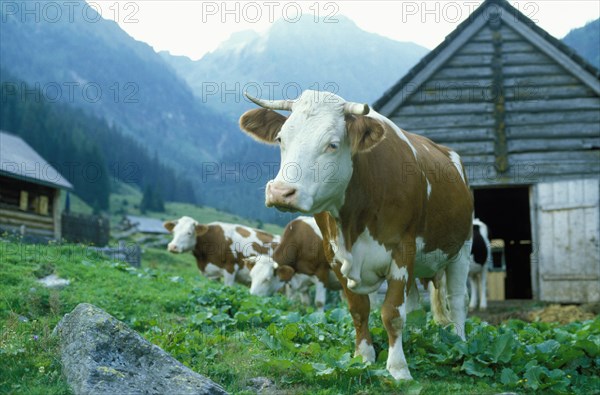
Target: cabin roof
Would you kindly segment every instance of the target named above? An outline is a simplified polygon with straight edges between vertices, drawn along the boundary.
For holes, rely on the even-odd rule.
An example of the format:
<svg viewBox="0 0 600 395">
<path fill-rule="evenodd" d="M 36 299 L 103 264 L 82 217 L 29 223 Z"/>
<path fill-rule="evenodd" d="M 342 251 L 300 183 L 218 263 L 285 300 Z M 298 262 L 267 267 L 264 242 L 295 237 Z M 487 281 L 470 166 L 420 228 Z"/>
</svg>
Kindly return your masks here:
<svg viewBox="0 0 600 395">
<path fill-rule="evenodd" d="M 168 232 L 164 227 L 162 221 L 158 219 L 152 218 L 129 215 L 125 215 L 125 219 L 129 225 L 136 228 L 138 232 L 145 233 L 167 234 Z"/>
<path fill-rule="evenodd" d="M 73 190 L 72 184 L 67 180 L 51 165 L 20 137 L 4 131 L 0 131 L 0 175 L 61 189 Z"/>
<path fill-rule="evenodd" d="M 500 13 L 502 20 L 509 23 L 513 27 L 521 26 L 527 34 L 523 37 L 537 46 L 544 45 L 548 55 L 563 65 L 576 76 L 581 79 L 581 70 L 587 74 L 582 80 L 600 96 L 600 71 L 576 53 L 573 49 L 554 37 L 517 9 L 509 4 L 507 0 L 485 0 L 475 11 L 452 32 L 446 37 L 444 41 L 426 55 L 404 76 L 373 103 L 372 107 L 383 115 L 388 116 L 392 113 L 402 104 L 403 100 L 398 98 L 408 84 L 414 84 L 425 70 L 430 75 L 442 67 L 444 62 L 434 62 L 442 54 L 445 60 L 449 58 L 471 37 L 479 30 L 475 25 L 483 25 L 489 21 L 491 11 L 487 10 L 492 7 L 496 8 Z M 569 67 L 565 63 L 571 63 L 574 67 Z M 435 67 L 430 67 L 433 63 Z M 458 38 L 461 42 L 457 43 Z"/>
</svg>

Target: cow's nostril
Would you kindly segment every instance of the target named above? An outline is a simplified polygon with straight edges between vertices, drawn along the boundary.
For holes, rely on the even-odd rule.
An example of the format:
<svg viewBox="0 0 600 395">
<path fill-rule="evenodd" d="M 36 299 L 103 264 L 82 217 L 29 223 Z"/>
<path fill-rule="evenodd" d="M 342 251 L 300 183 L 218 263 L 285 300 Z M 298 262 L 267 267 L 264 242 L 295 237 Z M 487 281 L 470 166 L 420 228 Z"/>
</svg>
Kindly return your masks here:
<svg viewBox="0 0 600 395">
<path fill-rule="evenodd" d="M 291 188 L 282 195 L 286 198 L 289 198 L 293 196 L 298 191 L 294 188 Z"/>
</svg>

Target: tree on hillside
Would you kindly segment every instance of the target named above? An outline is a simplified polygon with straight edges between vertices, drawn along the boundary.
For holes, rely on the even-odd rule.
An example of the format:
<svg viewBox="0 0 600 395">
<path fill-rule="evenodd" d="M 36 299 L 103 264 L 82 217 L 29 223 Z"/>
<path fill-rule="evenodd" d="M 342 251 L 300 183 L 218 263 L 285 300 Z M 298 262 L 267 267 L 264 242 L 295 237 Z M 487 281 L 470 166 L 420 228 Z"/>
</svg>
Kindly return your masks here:
<svg viewBox="0 0 600 395">
<path fill-rule="evenodd" d="M 161 191 L 152 185 L 146 185 L 143 193 L 142 200 L 140 204 L 140 211 L 145 214 L 148 211 L 163 212 L 165 211 L 164 202 Z"/>
</svg>

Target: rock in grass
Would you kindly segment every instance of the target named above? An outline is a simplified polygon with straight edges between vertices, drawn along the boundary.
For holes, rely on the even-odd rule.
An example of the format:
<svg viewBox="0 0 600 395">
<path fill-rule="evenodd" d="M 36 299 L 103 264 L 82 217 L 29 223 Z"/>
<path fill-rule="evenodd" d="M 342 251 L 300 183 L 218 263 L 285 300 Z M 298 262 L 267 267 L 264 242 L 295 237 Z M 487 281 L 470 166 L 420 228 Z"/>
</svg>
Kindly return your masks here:
<svg viewBox="0 0 600 395">
<path fill-rule="evenodd" d="M 52 274 L 38 280 L 37 281 L 43 285 L 48 288 L 62 288 L 69 285 L 70 281 L 66 279 L 59 278 L 56 274 Z"/>
<path fill-rule="evenodd" d="M 208 379 L 186 367 L 160 348 L 150 343 L 123 323 L 96 306 L 83 303 L 61 319 L 54 331 L 60 340 L 60 349 L 64 375 L 75 394 L 226 394 L 222 387 Z"/>
<path fill-rule="evenodd" d="M 264 377 L 256 377 L 248 380 L 246 389 L 254 392 L 260 394 L 270 393 L 269 392 L 274 389 L 274 385 L 273 381 L 268 378 Z"/>
</svg>

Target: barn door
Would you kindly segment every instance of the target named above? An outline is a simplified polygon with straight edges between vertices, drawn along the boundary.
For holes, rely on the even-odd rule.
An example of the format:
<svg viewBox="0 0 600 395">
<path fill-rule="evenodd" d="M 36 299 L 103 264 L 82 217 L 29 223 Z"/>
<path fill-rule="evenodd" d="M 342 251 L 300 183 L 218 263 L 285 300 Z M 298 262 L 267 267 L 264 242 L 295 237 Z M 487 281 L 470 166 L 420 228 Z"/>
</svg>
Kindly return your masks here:
<svg viewBox="0 0 600 395">
<path fill-rule="evenodd" d="M 537 259 L 537 274 L 540 299 L 544 301 L 582 303 L 600 301 L 600 253 L 599 242 L 600 232 L 599 191 L 600 185 L 598 179 L 590 179 L 537 184 L 535 193 L 537 221 L 537 246 L 534 246 L 532 259 Z"/>
</svg>

